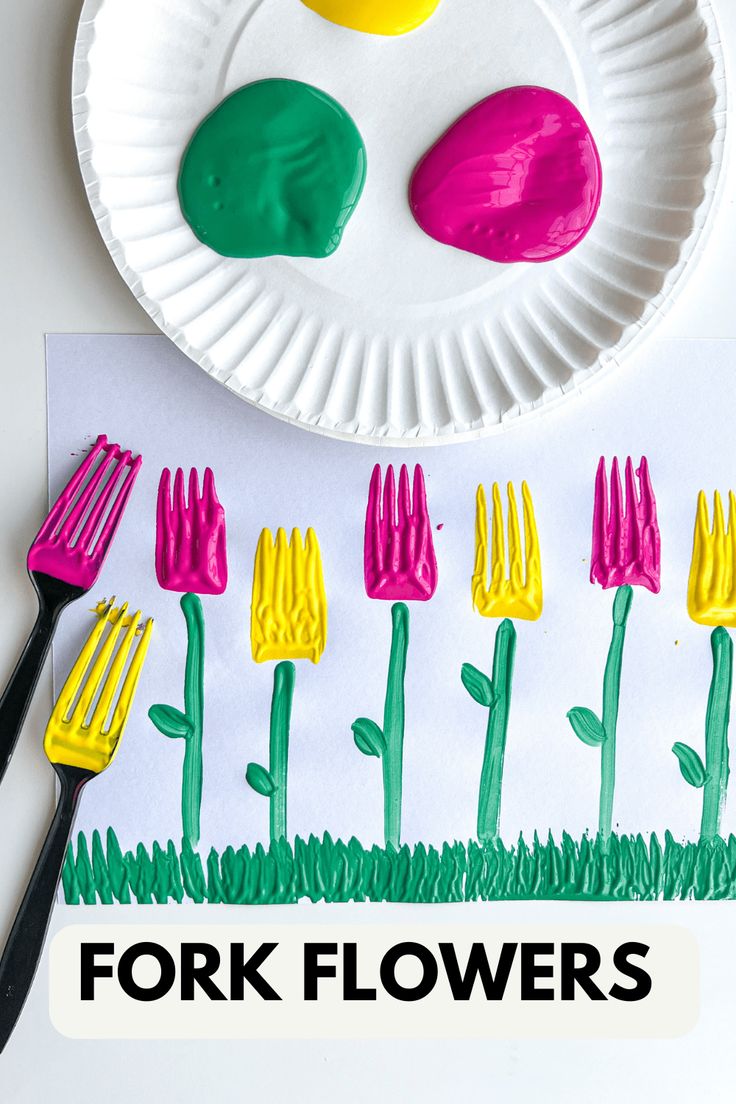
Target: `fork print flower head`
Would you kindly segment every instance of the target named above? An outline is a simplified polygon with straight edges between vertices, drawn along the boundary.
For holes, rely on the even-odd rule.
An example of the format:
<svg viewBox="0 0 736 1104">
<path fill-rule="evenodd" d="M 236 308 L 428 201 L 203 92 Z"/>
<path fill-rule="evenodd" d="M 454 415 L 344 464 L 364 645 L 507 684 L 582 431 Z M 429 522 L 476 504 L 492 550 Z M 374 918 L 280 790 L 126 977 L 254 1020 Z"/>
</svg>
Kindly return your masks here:
<svg viewBox="0 0 736 1104">
<path fill-rule="evenodd" d="M 204 700 L 204 613 L 199 594 L 220 595 L 225 591 L 228 577 L 224 510 L 217 497 L 213 472 L 209 467 L 205 470 L 201 492 L 197 469 L 191 468 L 188 483 L 188 500 L 185 496 L 183 469 L 177 469 L 174 477 L 172 497 L 171 474 L 168 468 L 162 471 L 158 489 L 155 563 L 157 579 L 162 589 L 182 593 L 180 604 L 186 622 L 187 642 L 184 688 L 184 711 L 170 705 L 156 704 L 149 709 L 149 717 L 158 730 L 168 738 L 185 740 L 182 773 L 182 824 L 184 836 L 193 847 L 199 842 L 203 777 Z"/>
<path fill-rule="evenodd" d="M 288 542 L 284 528 L 278 528 L 275 539 L 269 529 L 262 530 L 256 551 L 251 606 L 251 645 L 253 660 L 258 663 L 276 659 L 270 719 L 269 768 L 254 762 L 248 764 L 245 778 L 252 789 L 269 799 L 271 841 L 287 837 L 287 791 L 289 738 L 295 678 L 294 660 L 305 659 L 318 663 L 325 649 L 327 636 L 327 605 L 320 548 L 315 532 L 310 527 L 303 542 L 300 530 L 294 529 Z"/>
<path fill-rule="evenodd" d="M 188 486 L 188 501 L 185 500 L 183 469 L 178 469 L 175 474 L 172 500 L 170 472 L 168 468 L 163 471 L 160 479 L 157 504 L 156 555 L 156 572 L 159 584 L 163 589 L 200 594 L 223 594 L 227 585 L 227 564 L 225 518 L 224 510 L 217 497 L 213 472 L 209 467 L 205 470 L 201 494 L 197 469 L 191 468 Z"/>
<path fill-rule="evenodd" d="M 366 593 L 371 599 L 429 601 L 437 588 L 437 566 L 428 511 L 423 471 L 420 465 L 414 466 L 413 493 L 410 495 L 408 470 L 405 465 L 401 466 L 397 498 L 393 466 L 389 464 L 383 488 L 380 464 L 376 464 L 371 477 L 365 527 L 364 548 L 364 576 Z"/>
<path fill-rule="evenodd" d="M 327 633 L 327 608 L 320 548 L 315 532 L 309 527 L 304 542 L 299 528 L 294 529 L 288 542 L 285 530 L 279 527 L 275 539 L 267 528 L 262 531 L 256 551 L 251 610 L 251 642 L 253 659 L 259 663 L 272 659 L 279 660 L 308 659 L 317 664 L 325 648 Z"/>
<path fill-rule="evenodd" d="M 613 604 L 613 629 L 604 676 L 601 717 L 586 707 L 573 707 L 567 715 L 574 732 L 584 744 L 601 749 L 601 775 L 598 830 L 605 847 L 611 834 L 616 766 L 616 741 L 623 653 L 627 623 L 633 598 L 633 586 L 641 586 L 657 594 L 660 589 L 660 537 L 655 499 L 650 479 L 647 459 L 643 457 L 637 470 L 638 490 L 631 458 L 627 458 L 625 469 L 625 501 L 623 497 L 618 459 L 614 458 L 611 468 L 610 493 L 606 475 L 606 463 L 602 456 L 596 474 L 590 579 L 604 588 L 618 587 Z"/>
<path fill-rule="evenodd" d="M 700 841 L 711 841 L 719 835 L 722 815 L 725 804 L 729 771 L 728 729 L 730 717 L 733 674 L 733 642 L 727 630 L 736 626 L 736 496 L 729 490 L 729 510 L 727 527 L 720 492 L 714 493 L 712 529 L 709 518 L 706 495 L 702 490 L 698 497 L 688 589 L 688 611 L 692 620 L 701 625 L 715 626 L 711 635 L 713 668 L 705 720 L 705 764 L 693 747 L 678 741 L 671 748 L 678 759 L 682 776 L 694 788 L 703 790 Z"/>
<path fill-rule="evenodd" d="M 384 796 L 384 832 L 386 843 L 398 848 L 400 844 L 403 776 L 403 753 L 405 726 L 405 679 L 409 634 L 409 611 L 405 601 L 428 601 L 436 591 L 438 573 L 427 503 L 423 471 L 420 465 L 415 466 L 411 494 L 407 467 L 401 466 L 397 499 L 393 467 L 389 464 L 383 489 L 380 464 L 373 469 L 369 490 L 364 539 L 364 578 L 366 592 L 369 598 L 395 601 L 391 611 L 392 632 L 383 720 L 383 728 L 370 718 L 360 717 L 352 725 L 355 744 L 364 755 L 381 758 Z"/>
<path fill-rule="evenodd" d="M 489 711 L 479 795 L 477 824 L 478 838 L 484 842 L 497 839 L 499 832 L 501 795 L 517 636 L 511 617 L 535 621 L 541 616 L 543 603 L 541 556 L 531 493 L 525 481 L 522 485 L 524 533 L 523 553 L 514 485 L 508 483 L 508 572 L 501 496 L 498 484 L 494 483 L 492 493 L 493 508 L 492 537 L 489 557 L 488 520 L 485 488 L 479 484 L 476 495 L 475 554 L 472 588 L 473 607 L 484 617 L 504 618 L 496 633 L 491 678 L 468 662 L 460 670 L 463 685 L 474 700 Z"/>
</svg>

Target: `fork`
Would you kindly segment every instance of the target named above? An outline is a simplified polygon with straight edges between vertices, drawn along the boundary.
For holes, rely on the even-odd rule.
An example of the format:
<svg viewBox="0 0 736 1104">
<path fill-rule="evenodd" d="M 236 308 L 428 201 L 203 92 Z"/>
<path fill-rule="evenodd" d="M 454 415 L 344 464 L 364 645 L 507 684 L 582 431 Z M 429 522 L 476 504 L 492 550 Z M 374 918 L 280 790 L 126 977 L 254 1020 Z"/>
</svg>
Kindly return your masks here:
<svg viewBox="0 0 736 1104">
<path fill-rule="evenodd" d="M 597 582 L 606 589 L 627 584 L 643 586 L 655 594 L 660 592 L 660 533 L 657 520 L 657 510 L 646 457 L 642 457 L 636 476 L 639 484 L 638 493 L 631 456 L 627 458 L 625 468 L 625 506 L 623 499 L 618 457 L 614 457 L 611 467 L 610 488 L 610 505 L 605 459 L 601 457 L 596 474 L 590 582 Z"/>
<path fill-rule="evenodd" d="M 413 491 L 410 497 L 408 470 L 405 464 L 401 466 L 397 499 L 393 466 L 388 466 L 383 490 L 380 464 L 375 464 L 370 482 L 364 540 L 364 574 L 366 593 L 372 599 L 429 601 L 435 593 L 438 575 L 431 528 L 428 513 L 423 470 L 418 463 L 414 468 Z"/>
<path fill-rule="evenodd" d="M 190 470 L 187 502 L 184 493 L 184 474 L 181 468 L 177 469 L 174 480 L 172 501 L 170 472 L 167 467 L 162 473 L 158 490 L 156 544 L 156 573 L 159 584 L 163 589 L 201 594 L 220 595 L 226 590 L 228 576 L 227 569 L 225 517 L 224 510 L 217 497 L 213 473 L 210 468 L 205 469 L 201 494 L 196 467 Z"/>
<path fill-rule="evenodd" d="M 126 603 L 116 609 L 111 600 L 102 610 L 58 698 L 45 732 L 44 749 L 60 781 L 57 809 L 0 960 L 0 1053 L 4 1049 L 22 1010 L 38 966 L 81 793 L 87 782 L 108 767 L 116 753 L 129 716 L 154 623 L 149 619 L 141 630 L 139 611 L 128 617 Z M 131 654 L 135 637 L 140 639 Z"/>
<path fill-rule="evenodd" d="M 39 612 L 30 636 L 0 700 L 0 782 L 8 767 L 60 615 L 66 606 L 83 595 L 95 584 L 122 516 L 142 461 L 101 435 L 58 498 L 32 544 L 27 557 L 27 569 L 38 598 Z"/>
<path fill-rule="evenodd" d="M 506 554 L 501 496 L 498 483 L 494 483 L 492 491 L 493 511 L 489 586 L 488 519 L 485 489 L 482 484 L 478 486 L 476 497 L 475 543 L 475 565 L 471 583 L 473 606 L 484 617 L 503 617 L 536 620 L 541 616 L 543 605 L 541 562 L 538 537 L 531 493 L 526 482 L 522 482 L 522 495 L 525 544 L 523 562 L 517 504 L 513 484 L 509 482 L 507 486 L 508 510 L 508 575 L 506 571 Z"/>
<path fill-rule="evenodd" d="M 688 612 L 693 621 L 705 625 L 736 629 L 736 498 L 732 490 L 728 492 L 729 505 L 728 526 L 726 527 L 722 500 L 719 491 L 714 492 L 713 526 L 711 531 L 706 495 L 702 490 L 698 497 L 691 566 L 688 585 Z"/>
</svg>

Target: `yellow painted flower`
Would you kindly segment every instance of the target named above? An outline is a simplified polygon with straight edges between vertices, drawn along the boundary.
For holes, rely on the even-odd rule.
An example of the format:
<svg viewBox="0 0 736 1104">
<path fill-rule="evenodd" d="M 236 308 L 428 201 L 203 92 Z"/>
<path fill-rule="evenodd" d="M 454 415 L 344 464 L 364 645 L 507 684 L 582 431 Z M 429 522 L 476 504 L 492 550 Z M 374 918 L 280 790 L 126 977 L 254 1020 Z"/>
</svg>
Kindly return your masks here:
<svg viewBox="0 0 736 1104">
<path fill-rule="evenodd" d="M 479 484 L 476 499 L 475 546 L 475 565 L 472 580 L 472 596 L 474 608 L 484 617 L 536 620 L 541 616 L 543 605 L 541 562 L 532 498 L 526 481 L 522 487 L 525 546 L 522 552 L 518 513 L 513 485 L 508 483 L 508 575 L 507 573 L 503 515 L 499 486 L 494 482 L 492 495 L 493 500 L 492 537 L 490 557 L 490 586 L 488 582 L 489 560 L 488 519 L 484 486 Z"/>
<path fill-rule="evenodd" d="M 692 620 L 703 625 L 736 628 L 736 499 L 733 492 L 729 491 L 729 520 L 726 528 L 722 499 L 718 490 L 714 495 L 713 525 L 711 530 L 705 493 L 701 491 L 698 498 L 691 565 L 688 588 L 688 611 Z"/>
<path fill-rule="evenodd" d="M 251 608 L 251 642 L 253 659 L 257 662 L 272 660 L 309 659 L 314 663 L 318 662 L 325 648 L 327 632 L 327 607 L 320 549 L 313 529 L 308 529 L 304 543 L 299 529 L 294 529 L 288 544 L 285 530 L 279 527 L 275 541 L 269 529 L 262 530 L 256 553 Z"/>
<path fill-rule="evenodd" d="M 331 22 L 361 32 L 390 36 L 400 35 L 409 32 L 424 23 L 433 14 L 440 0 L 303 0 L 306 6 Z"/>
</svg>

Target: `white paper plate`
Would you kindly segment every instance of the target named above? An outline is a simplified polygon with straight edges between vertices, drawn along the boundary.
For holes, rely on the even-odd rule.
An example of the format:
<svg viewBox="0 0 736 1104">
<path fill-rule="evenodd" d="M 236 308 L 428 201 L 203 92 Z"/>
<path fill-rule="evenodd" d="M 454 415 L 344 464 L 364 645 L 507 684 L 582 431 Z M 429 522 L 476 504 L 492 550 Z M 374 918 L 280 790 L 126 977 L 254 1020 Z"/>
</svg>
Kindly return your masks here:
<svg viewBox="0 0 736 1104">
<path fill-rule="evenodd" d="M 85 0 L 75 52 L 73 99 L 75 133 L 84 181 L 101 233 L 124 278 L 156 323 L 181 349 L 239 396 L 281 417 L 325 433 L 397 444 L 469 439 L 560 398 L 621 357 L 670 303 L 686 268 L 692 267 L 717 190 L 725 135 L 725 80 L 717 30 L 708 0 L 443 0 L 434 16 L 413 34 L 393 39 L 363 35 L 328 23 L 296 0 Z M 197 241 L 180 214 L 176 190 L 179 159 L 196 124 L 232 89 L 267 76 L 291 77 L 317 85 L 339 100 L 354 118 L 367 144 L 368 176 L 364 194 L 338 251 L 327 260 L 271 258 L 254 261 L 222 258 Z M 459 114 L 492 91 L 522 82 L 549 86 L 569 96 L 582 109 L 599 144 L 605 175 L 601 212 L 588 238 L 568 256 L 545 265 L 499 266 L 434 242 L 414 224 L 405 193 L 416 160 Z"/>
</svg>

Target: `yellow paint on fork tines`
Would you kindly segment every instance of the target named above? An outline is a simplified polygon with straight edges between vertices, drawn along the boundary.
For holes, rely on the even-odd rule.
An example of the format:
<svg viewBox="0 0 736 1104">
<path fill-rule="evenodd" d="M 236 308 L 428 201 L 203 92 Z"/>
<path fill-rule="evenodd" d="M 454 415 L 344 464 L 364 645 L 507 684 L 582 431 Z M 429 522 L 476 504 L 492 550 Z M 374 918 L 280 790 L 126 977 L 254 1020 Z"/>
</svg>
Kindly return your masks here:
<svg viewBox="0 0 736 1104">
<path fill-rule="evenodd" d="M 729 491 L 729 517 L 726 529 L 722 499 L 718 490 L 714 495 L 713 525 L 711 530 L 706 495 L 702 490 L 698 497 L 691 565 L 688 586 L 688 611 L 692 620 L 703 625 L 736 628 L 736 498 L 733 491 Z"/>
<path fill-rule="evenodd" d="M 482 484 L 478 486 L 476 498 L 475 542 L 475 564 L 472 579 L 472 596 L 474 608 L 484 617 L 536 620 L 541 616 L 543 605 L 542 575 L 538 536 L 531 494 L 527 484 L 522 482 L 522 493 L 524 528 L 524 552 L 522 552 L 518 513 L 513 485 L 508 483 L 508 574 L 506 566 L 503 513 L 499 486 L 494 482 L 492 493 L 493 504 L 492 535 L 490 554 L 490 586 L 488 582 L 489 560 L 488 517 L 485 491 Z"/>
<path fill-rule="evenodd" d="M 288 544 L 285 530 L 279 527 L 275 539 L 267 528 L 262 531 L 256 551 L 251 608 L 251 643 L 253 659 L 258 663 L 268 660 L 309 659 L 314 663 L 318 662 L 325 648 L 327 632 L 327 606 L 320 549 L 315 532 L 309 527 L 303 544 L 300 529 L 294 529 Z"/>
<path fill-rule="evenodd" d="M 150 618 L 142 628 L 139 623 L 140 611 L 129 617 L 127 602 L 116 608 L 113 600 L 97 608 L 97 620 L 59 695 L 46 729 L 44 748 L 49 761 L 99 773 L 110 765 L 115 755 L 129 715 L 151 636 L 153 622 Z M 108 718 L 134 642 L 135 648 L 109 723 Z M 89 722 L 87 716 L 97 696 Z"/>
</svg>

